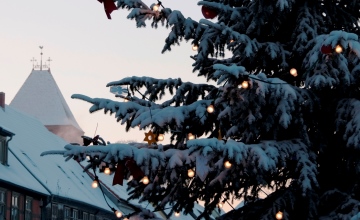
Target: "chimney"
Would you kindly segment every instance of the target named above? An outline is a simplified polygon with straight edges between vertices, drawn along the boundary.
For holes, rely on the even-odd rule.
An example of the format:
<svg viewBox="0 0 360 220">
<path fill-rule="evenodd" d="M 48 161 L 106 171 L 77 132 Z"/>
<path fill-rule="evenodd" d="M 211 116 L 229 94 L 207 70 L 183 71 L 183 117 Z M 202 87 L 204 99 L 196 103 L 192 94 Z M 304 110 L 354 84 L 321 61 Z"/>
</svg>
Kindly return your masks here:
<svg viewBox="0 0 360 220">
<path fill-rule="evenodd" d="M 5 93 L 4 92 L 0 92 L 0 106 L 3 108 L 5 108 Z"/>
</svg>

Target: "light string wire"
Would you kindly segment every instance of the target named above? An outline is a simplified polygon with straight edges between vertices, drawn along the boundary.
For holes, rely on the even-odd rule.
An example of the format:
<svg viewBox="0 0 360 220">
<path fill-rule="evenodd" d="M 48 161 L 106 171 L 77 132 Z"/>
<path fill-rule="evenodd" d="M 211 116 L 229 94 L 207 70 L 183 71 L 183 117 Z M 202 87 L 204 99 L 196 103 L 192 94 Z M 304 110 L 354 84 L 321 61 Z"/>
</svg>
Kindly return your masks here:
<svg viewBox="0 0 360 220">
<path fill-rule="evenodd" d="M 167 168 L 161 169 L 161 171 L 168 170 L 181 169 L 185 168 L 194 170 L 194 168 L 189 168 L 189 164 L 184 164 L 186 165 L 178 166 L 177 166 L 173 168 Z M 222 196 L 225 200 L 226 204 L 227 203 L 234 211 L 235 209 L 228 200 L 227 198 L 223 197 L 223 194 Z M 170 209 L 174 206 L 165 208 L 161 209 L 157 209 L 153 211 L 155 212 L 162 211 L 169 209 Z M 227 168 L 223 169 L 219 168 L 217 169 L 212 169 L 212 171 L 230 170 L 232 168 Z M 267 196 L 269 196 L 269 194 L 265 192 L 262 188 L 258 188 Z M 125 216 L 127 216 L 128 217 L 134 214 L 141 212 L 142 211 L 136 211 L 131 214 Z M 280 207 L 283 206 L 281 205 L 275 201 L 272 201 Z M 100 190 L 101 189 L 104 197 L 105 199 L 105 196 L 101 187 L 100 183 L 99 181 Z M 150 169 L 150 171 L 159 171 L 159 169 Z M 142 165 L 144 166 L 139 166 L 142 167 L 148 168 L 150 166 Z M 95 169 L 94 171 L 95 177 L 99 178 L 97 177 L 95 173 Z M 250 176 L 246 173 L 245 171 L 245 175 L 248 176 Z M 192 179 L 195 177 L 189 177 L 188 178 Z M 111 208 L 112 208 L 109 204 L 107 205 Z M 148 203 L 146 207 L 150 204 Z M 218 206 L 220 209 L 219 205 Z M 233 167 L 232 165 L 231 167 Z M 236 164 L 235 165 L 236 167 Z M 105 200 L 106 202 L 106 199 Z"/>
<path fill-rule="evenodd" d="M 96 180 L 98 184 L 99 188 L 101 191 L 105 201 L 108 207 L 115 213 L 117 210 L 109 204 L 107 200 L 104 192 L 102 188 L 100 179 L 99 178 L 96 174 L 95 168 L 93 168 L 94 178 L 94 180 Z M 136 214 L 141 212 L 141 210 L 137 210 L 139 211 L 135 211 L 129 214 L 125 215 L 119 218 L 123 219 L 128 218 Z M 154 212 L 165 211 L 163 210 L 172 209 L 173 207 L 172 205 L 171 207 L 167 207 L 162 209 L 157 209 L 152 212 Z M 148 206 L 150 202 L 149 202 L 146 207 Z"/>
<path fill-rule="evenodd" d="M 152 101 L 149 99 L 143 94 L 135 87 L 134 89 L 141 95 L 143 99 L 145 99 L 149 101 L 149 106 L 147 106 L 149 109 L 150 117 L 152 120 L 152 112 L 151 111 Z"/>
<path fill-rule="evenodd" d="M 162 6 L 160 7 L 165 8 L 162 3 L 161 1 L 157 0 L 159 6 Z"/>
<path fill-rule="evenodd" d="M 99 179 L 96 173 L 95 168 L 94 170 L 93 168 L 94 172 L 95 179 L 97 179 L 99 186 L 100 189 L 109 208 L 111 208 L 114 213 L 115 213 L 116 210 L 112 207 L 111 207 L 107 201 L 105 196 Z M 122 219 L 127 218 L 141 212 L 141 210 L 139 211 L 134 211 L 134 212 L 127 215 L 125 215 L 122 217 L 121 217 Z M 157 209 L 153 210 L 153 212 L 157 212 L 162 211 L 173 208 L 173 206 L 165 208 L 165 207 L 162 209 Z M 222 196 L 222 198 L 224 198 L 226 203 L 234 210 L 236 210 L 235 209 L 229 201 L 228 199 Z M 167 168 L 161 170 L 171 170 L 184 167 L 188 165 L 182 165 L 184 166 L 179 166 L 172 168 Z M 261 188 L 258 189 L 263 192 L 267 197 L 270 195 Z M 275 201 L 273 201 L 274 203 L 280 207 L 283 206 Z M 145 209 L 149 205 L 150 201 L 146 206 Z M 159 171 L 154 169 L 150 171 Z M 220 208 L 219 204 L 221 203 L 219 201 L 218 208 Z M 215 169 L 216 170 L 222 170 L 220 169 Z M 248 176 L 248 175 L 246 172 L 245 174 Z M 191 178 L 193 177 L 188 177 Z M 142 167 L 144 167 L 143 165 Z M 214 168 L 213 170 L 214 172 Z"/>
<path fill-rule="evenodd" d="M 97 181 L 99 188 L 101 191 L 105 201 L 107 205 L 114 213 L 115 214 L 116 214 L 115 212 L 117 211 L 114 207 L 110 206 L 110 205 L 107 200 L 104 192 L 102 188 L 101 183 L 98 176 L 96 174 L 95 168 L 93 168 L 94 175 L 94 179 Z"/>
</svg>

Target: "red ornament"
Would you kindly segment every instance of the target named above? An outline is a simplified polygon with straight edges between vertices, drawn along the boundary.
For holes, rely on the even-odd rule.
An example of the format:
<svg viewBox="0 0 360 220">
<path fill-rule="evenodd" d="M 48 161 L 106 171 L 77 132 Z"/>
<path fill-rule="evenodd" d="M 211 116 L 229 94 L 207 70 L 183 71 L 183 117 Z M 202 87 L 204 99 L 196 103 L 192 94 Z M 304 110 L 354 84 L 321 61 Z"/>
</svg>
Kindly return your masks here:
<svg viewBox="0 0 360 220">
<path fill-rule="evenodd" d="M 137 165 L 135 161 L 136 160 L 134 160 L 130 158 L 126 160 L 125 165 L 127 167 L 134 179 L 139 181 L 144 177 L 144 173 L 143 172 Z"/>
<path fill-rule="evenodd" d="M 117 8 L 113 0 L 98 0 L 99 2 L 104 4 L 104 9 L 108 19 L 111 19 L 110 13 L 111 15 L 112 11 L 117 10 Z"/>
<path fill-rule="evenodd" d="M 218 14 L 217 11 L 212 8 L 211 8 L 207 6 L 203 5 L 201 9 L 203 16 L 207 19 L 211 19 L 215 18 Z"/>
<path fill-rule="evenodd" d="M 115 184 L 123 185 L 123 181 L 125 173 L 125 169 L 127 168 L 127 169 L 133 177 L 135 180 L 139 181 L 145 176 L 143 172 L 136 163 L 134 159 L 130 158 L 127 159 L 119 161 L 115 172 L 112 185 L 117 185 Z"/>
<path fill-rule="evenodd" d="M 323 45 L 321 48 L 321 52 L 324 54 L 331 54 L 333 51 L 333 49 L 331 45 Z"/>
<path fill-rule="evenodd" d="M 123 185 L 124 173 L 124 171 L 125 165 L 123 161 L 119 161 L 117 165 L 117 166 L 114 176 L 113 180 L 113 184 L 111 185 L 117 185 L 115 184 Z"/>
</svg>

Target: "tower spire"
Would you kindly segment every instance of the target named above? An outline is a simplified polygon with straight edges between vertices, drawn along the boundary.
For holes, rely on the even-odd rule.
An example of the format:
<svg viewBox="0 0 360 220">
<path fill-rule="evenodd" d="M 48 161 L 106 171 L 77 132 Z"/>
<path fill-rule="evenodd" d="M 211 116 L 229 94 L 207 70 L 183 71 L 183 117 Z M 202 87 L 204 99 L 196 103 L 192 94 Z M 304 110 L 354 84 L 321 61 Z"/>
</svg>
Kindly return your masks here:
<svg viewBox="0 0 360 220">
<path fill-rule="evenodd" d="M 42 59 L 43 51 L 42 53 L 43 46 L 39 46 L 40 50 L 41 48 L 41 54 L 40 52 L 41 57 L 40 64 L 40 70 L 42 70 Z"/>
</svg>

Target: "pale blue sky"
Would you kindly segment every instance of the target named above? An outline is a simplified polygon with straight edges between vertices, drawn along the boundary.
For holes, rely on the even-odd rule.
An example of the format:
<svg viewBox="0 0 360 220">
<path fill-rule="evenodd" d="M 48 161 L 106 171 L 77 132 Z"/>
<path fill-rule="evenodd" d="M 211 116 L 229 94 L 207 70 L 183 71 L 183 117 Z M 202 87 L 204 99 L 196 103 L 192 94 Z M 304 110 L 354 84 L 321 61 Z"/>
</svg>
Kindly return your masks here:
<svg viewBox="0 0 360 220">
<path fill-rule="evenodd" d="M 161 54 L 162 47 L 169 30 L 162 26 L 157 30 L 151 28 L 149 20 L 147 28 L 136 28 L 134 21 L 125 19 L 129 12 L 125 10 L 116 11 L 112 12 L 112 20 L 108 20 L 101 4 L 96 0 L 63 0 L 59 1 L 45 0 L 20 0 L 16 1 L 4 0 L 0 2 L 0 91 L 6 92 L 6 104 L 9 104 L 32 70 L 31 58 L 35 57 L 39 62 L 40 58 L 40 45 L 44 46 L 43 52 L 45 61 L 49 56 L 53 60 L 50 65 L 52 73 L 75 117 L 87 136 L 92 136 L 98 123 L 97 134 L 103 136 L 105 140 L 113 142 L 120 140 L 142 140 L 144 131 L 125 134 L 125 128 L 117 123 L 114 117 L 99 112 L 91 115 L 88 111 L 90 105 L 80 100 L 74 100 L 69 97 L 73 94 L 78 93 L 94 97 L 114 98 L 105 84 L 131 75 L 142 76 L 149 76 L 157 78 L 173 78 L 182 77 L 184 81 L 191 81 L 206 82 L 203 78 L 196 79 L 196 73 L 192 73 L 192 60 L 189 56 L 193 54 L 190 43 L 173 47 L 172 51 Z M 197 1 L 185 0 L 180 1 L 170 0 L 163 0 L 162 4 L 175 10 L 180 10 L 187 17 L 191 17 L 195 20 L 202 18 L 201 7 L 197 5 Z M 143 0 L 149 5 L 157 1 Z"/>
</svg>

